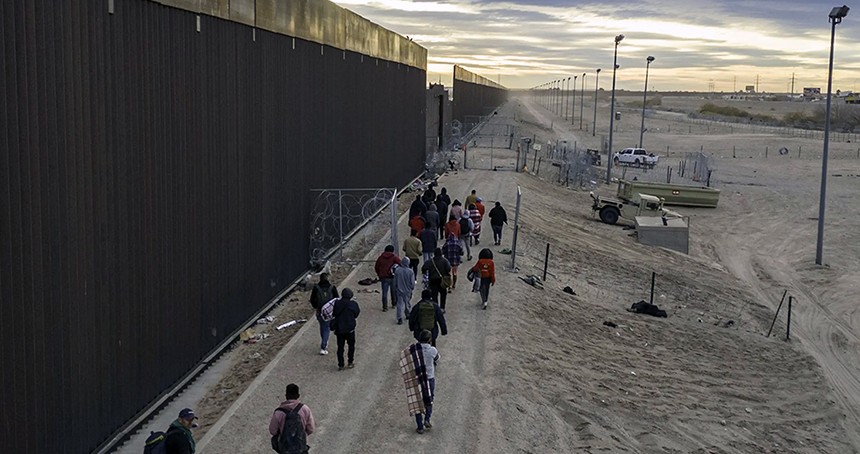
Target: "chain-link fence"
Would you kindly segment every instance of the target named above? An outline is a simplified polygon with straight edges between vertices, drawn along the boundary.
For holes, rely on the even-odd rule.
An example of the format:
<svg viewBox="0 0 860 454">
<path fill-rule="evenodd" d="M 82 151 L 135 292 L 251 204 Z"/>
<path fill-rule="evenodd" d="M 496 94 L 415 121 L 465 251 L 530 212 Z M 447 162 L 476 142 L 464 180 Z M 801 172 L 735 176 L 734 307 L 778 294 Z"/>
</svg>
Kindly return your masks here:
<svg viewBox="0 0 860 454">
<path fill-rule="evenodd" d="M 396 232 L 396 207 L 395 198 L 396 190 L 392 188 L 372 188 L 368 189 L 334 189 L 312 190 L 318 194 L 312 206 L 310 232 L 310 262 L 312 267 L 319 267 L 331 256 L 331 261 L 358 261 L 361 257 L 349 257 L 349 252 L 344 250 L 345 242 L 351 238 L 350 250 L 363 251 L 378 241 L 378 235 L 364 237 L 360 234 L 355 234 L 367 223 L 388 207 L 391 212 L 390 217 L 380 217 L 380 228 L 390 228 L 392 232 Z M 394 238 L 392 244 L 397 244 Z"/>
</svg>

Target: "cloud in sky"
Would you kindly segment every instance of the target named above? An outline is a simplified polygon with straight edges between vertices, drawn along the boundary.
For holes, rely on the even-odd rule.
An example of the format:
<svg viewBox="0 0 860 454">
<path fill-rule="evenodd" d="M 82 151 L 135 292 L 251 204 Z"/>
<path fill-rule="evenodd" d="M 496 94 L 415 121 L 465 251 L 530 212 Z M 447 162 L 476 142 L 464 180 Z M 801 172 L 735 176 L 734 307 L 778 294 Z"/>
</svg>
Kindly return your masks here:
<svg viewBox="0 0 860 454">
<path fill-rule="evenodd" d="M 787 92 L 795 72 L 795 92 L 806 86 L 826 88 L 830 27 L 827 16 L 833 4 L 817 0 L 670 0 L 591 1 L 557 0 L 335 0 L 338 4 L 396 32 L 409 36 L 428 49 L 428 80 L 451 84 L 452 64 L 458 64 L 512 88 L 526 88 L 553 80 L 587 73 L 591 82 L 596 68 L 603 68 L 601 86 L 608 88 L 615 34 L 624 34 L 625 38 L 618 50 L 618 87 L 640 91 L 644 81 L 645 59 L 649 54 L 656 57 L 649 74 L 649 89 L 706 91 L 712 82 L 717 91 L 729 91 L 754 84 L 758 75 L 760 91 Z M 851 90 L 860 89 L 860 64 L 854 58 L 860 51 L 860 12 L 858 8 L 855 27 L 851 13 L 837 29 L 834 89 Z"/>
</svg>

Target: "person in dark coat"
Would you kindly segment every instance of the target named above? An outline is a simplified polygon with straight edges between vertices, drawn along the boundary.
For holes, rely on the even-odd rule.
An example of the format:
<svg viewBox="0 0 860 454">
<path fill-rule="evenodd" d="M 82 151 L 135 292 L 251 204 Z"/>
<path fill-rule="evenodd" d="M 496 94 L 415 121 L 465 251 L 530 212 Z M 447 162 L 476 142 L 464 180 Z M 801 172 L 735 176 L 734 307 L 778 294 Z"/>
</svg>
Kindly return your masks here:
<svg viewBox="0 0 860 454">
<path fill-rule="evenodd" d="M 440 221 L 439 229 L 440 239 L 445 239 L 447 236 L 444 231 L 444 220 L 448 218 L 448 209 L 451 203 L 450 197 L 447 193 L 447 189 L 444 187 L 440 189 L 440 194 L 437 196 L 435 204 L 436 204 L 437 212 L 439 213 Z"/>
<path fill-rule="evenodd" d="M 353 300 L 353 294 L 352 290 L 348 288 L 344 288 L 341 293 L 341 296 L 334 305 L 333 318 L 331 325 L 337 339 L 338 348 L 337 351 L 338 367 L 340 371 L 344 369 L 344 345 L 348 344 L 348 361 L 347 365 L 350 369 L 354 367 L 355 339 L 356 320 L 359 316 L 360 310 L 358 303 Z"/>
<path fill-rule="evenodd" d="M 443 277 L 451 277 L 451 266 L 447 259 L 443 256 L 441 248 L 436 248 L 432 259 L 424 263 L 422 267 L 422 273 L 428 273 L 429 288 L 431 291 L 431 298 L 435 301 L 439 303 L 443 312 L 445 311 L 448 289 L 442 283 Z"/>
<path fill-rule="evenodd" d="M 185 408 L 180 411 L 177 419 L 172 422 L 165 434 L 164 445 L 166 454 L 194 454 L 196 450 L 196 444 L 191 429 L 198 426 L 194 421 L 198 418 L 192 410 Z"/>
<path fill-rule="evenodd" d="M 427 210 L 424 214 L 424 219 L 426 224 L 429 224 L 435 227 L 439 226 L 442 220 L 437 210 L 435 203 L 429 203 Z"/>
<path fill-rule="evenodd" d="M 431 345 L 435 347 L 437 337 L 440 333 L 444 336 L 447 335 L 447 326 L 443 312 L 439 306 L 432 299 L 432 292 L 428 289 L 423 290 L 421 299 L 413 308 L 409 316 L 409 328 L 413 333 L 416 340 L 419 340 L 421 331 L 425 329 L 432 332 L 432 338 Z"/>
<path fill-rule="evenodd" d="M 429 262 L 432 258 L 434 250 L 437 248 L 436 230 L 433 224 L 428 223 L 423 231 L 418 235 L 422 243 L 422 247 L 423 259 L 425 263 Z"/>
<path fill-rule="evenodd" d="M 417 195 L 415 200 L 411 203 L 409 214 L 409 219 L 413 218 L 417 215 L 422 217 L 427 208 L 425 203 L 422 200 L 421 195 Z"/>
<path fill-rule="evenodd" d="M 497 200 L 494 208 L 490 210 L 489 214 L 490 222 L 493 231 L 494 241 L 495 245 L 500 245 L 501 241 L 503 228 L 507 221 L 507 216 L 505 211 Z"/>
</svg>

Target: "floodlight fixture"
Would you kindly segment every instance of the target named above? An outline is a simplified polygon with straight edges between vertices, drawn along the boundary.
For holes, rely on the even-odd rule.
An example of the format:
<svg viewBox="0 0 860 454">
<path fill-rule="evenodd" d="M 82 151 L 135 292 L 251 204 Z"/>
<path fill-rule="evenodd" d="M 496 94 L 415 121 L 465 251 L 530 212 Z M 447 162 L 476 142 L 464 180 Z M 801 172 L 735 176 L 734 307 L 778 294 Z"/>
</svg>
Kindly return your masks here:
<svg viewBox="0 0 860 454">
<path fill-rule="evenodd" d="M 626 37 L 622 34 L 620 34 L 615 37 L 615 44 L 617 45 Z M 845 8 L 847 8 L 846 6 Z"/>
<path fill-rule="evenodd" d="M 831 21 L 837 23 L 841 22 L 842 18 L 846 17 L 848 13 L 850 8 L 844 5 L 840 7 L 835 7 L 830 11 L 829 17 Z"/>
</svg>

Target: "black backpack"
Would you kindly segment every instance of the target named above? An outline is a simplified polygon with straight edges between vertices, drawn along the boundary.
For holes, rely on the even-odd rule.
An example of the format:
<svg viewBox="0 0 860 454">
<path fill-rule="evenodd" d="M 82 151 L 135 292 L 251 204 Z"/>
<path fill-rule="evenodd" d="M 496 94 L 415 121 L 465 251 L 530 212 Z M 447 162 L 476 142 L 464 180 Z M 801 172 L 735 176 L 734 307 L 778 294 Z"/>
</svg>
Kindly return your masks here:
<svg viewBox="0 0 860 454">
<path fill-rule="evenodd" d="M 318 284 L 314 286 L 316 293 L 317 297 L 315 301 L 311 301 L 311 304 L 314 309 L 318 309 L 333 298 L 334 286 L 330 284 L 326 287 L 322 287 Z"/>
<path fill-rule="evenodd" d="M 471 230 L 469 224 L 469 218 L 464 214 L 461 218 L 459 222 L 460 224 L 460 232 L 461 236 L 471 233 Z"/>
<path fill-rule="evenodd" d="M 168 432 L 156 431 L 151 431 L 150 436 L 145 441 L 144 454 L 166 454 L 166 438 L 171 429 L 168 429 Z"/>
<path fill-rule="evenodd" d="M 278 408 L 274 411 L 280 411 L 285 414 L 285 418 L 282 430 L 271 439 L 272 448 L 280 454 L 303 454 L 308 452 L 307 437 L 298 411 L 302 408 L 303 404 L 299 403 L 296 407 L 289 411 L 282 408 Z"/>
</svg>

